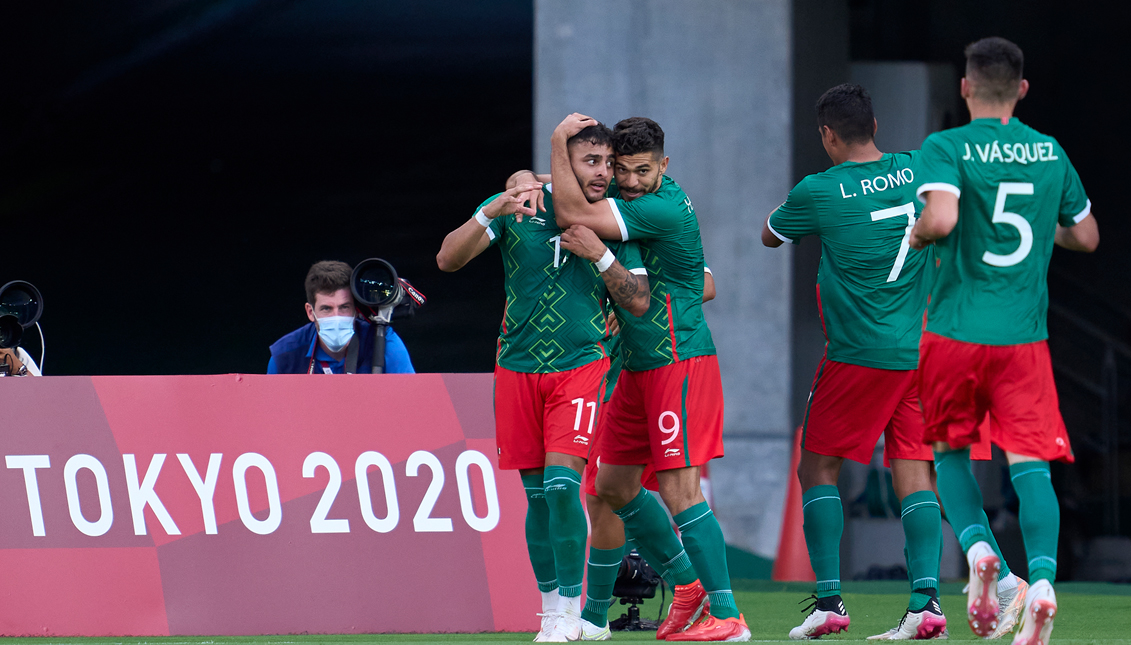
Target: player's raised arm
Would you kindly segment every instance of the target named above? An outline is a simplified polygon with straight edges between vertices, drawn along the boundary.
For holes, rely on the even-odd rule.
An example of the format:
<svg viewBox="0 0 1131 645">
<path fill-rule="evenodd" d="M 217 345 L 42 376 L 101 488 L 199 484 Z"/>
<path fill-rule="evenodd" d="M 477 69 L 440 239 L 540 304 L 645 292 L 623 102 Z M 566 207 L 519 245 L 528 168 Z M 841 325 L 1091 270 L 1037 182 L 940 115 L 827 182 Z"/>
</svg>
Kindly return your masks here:
<svg viewBox="0 0 1131 645">
<path fill-rule="evenodd" d="M 925 199 L 925 205 L 921 214 L 912 231 L 910 239 L 910 247 L 916 250 L 920 250 L 939 239 L 947 236 L 956 226 L 959 214 L 959 197 L 950 191 L 944 190 L 932 190 L 924 193 Z"/>
<path fill-rule="evenodd" d="M 601 241 L 593 231 L 585 227 L 575 225 L 564 231 L 561 237 L 561 247 L 580 257 L 594 263 L 601 274 L 611 298 L 624 309 L 638 318 L 647 312 L 650 302 L 650 292 L 646 271 L 639 269 L 642 273 L 631 272 L 617 259 L 605 243 Z"/>
<path fill-rule="evenodd" d="M 524 183 L 517 185 L 501 194 L 485 205 L 471 218 L 446 236 L 437 257 L 437 264 L 442 271 L 453 272 L 461 268 L 490 245 L 491 238 L 488 229 L 492 220 L 501 215 L 520 213 L 533 216 L 535 212 L 532 208 L 523 205 L 525 195 L 532 191 L 540 189 L 541 183 Z"/>
<path fill-rule="evenodd" d="M 1074 226 L 1067 227 L 1057 224 L 1054 241 L 1057 245 L 1070 250 L 1090 253 L 1097 249 L 1099 242 L 1098 224 L 1094 214 L 1090 213 Z"/>
<path fill-rule="evenodd" d="M 551 174 L 554 185 L 554 200 L 555 214 L 558 226 L 564 230 L 574 225 L 584 226 L 597 234 L 602 239 L 623 240 L 621 232 L 608 201 L 603 199 L 592 204 L 587 200 L 581 187 L 575 177 L 570 161 L 568 149 L 568 139 L 585 128 L 597 124 L 595 120 L 580 114 L 570 114 L 555 130 L 552 137 L 551 156 Z"/>
</svg>

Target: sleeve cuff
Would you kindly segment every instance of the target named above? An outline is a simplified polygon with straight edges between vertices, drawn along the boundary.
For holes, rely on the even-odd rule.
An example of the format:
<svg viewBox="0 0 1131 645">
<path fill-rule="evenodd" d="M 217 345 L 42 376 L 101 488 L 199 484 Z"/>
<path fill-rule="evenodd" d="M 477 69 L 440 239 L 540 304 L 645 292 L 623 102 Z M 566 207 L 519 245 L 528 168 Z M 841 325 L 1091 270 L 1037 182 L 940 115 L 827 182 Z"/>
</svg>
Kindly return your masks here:
<svg viewBox="0 0 1131 645">
<path fill-rule="evenodd" d="M 713 276 L 713 274 L 710 268 L 706 266 L 704 266 L 704 269 L 705 273 L 712 274 Z"/>
<path fill-rule="evenodd" d="M 936 182 L 932 183 L 927 183 L 919 186 L 916 192 L 917 197 L 920 201 L 926 203 L 923 194 L 930 191 L 942 191 L 950 193 L 960 198 L 962 192 L 958 187 L 948 183 L 942 182 Z"/>
<path fill-rule="evenodd" d="M 494 241 L 496 236 L 495 235 L 494 231 L 489 227 L 485 229 L 485 230 L 488 236 L 491 241 Z"/>
<path fill-rule="evenodd" d="M 629 271 L 631 274 L 638 275 L 647 275 L 647 268 L 634 268 Z"/>
<path fill-rule="evenodd" d="M 784 236 L 774 229 L 767 218 L 766 225 L 767 227 L 773 235 L 783 242 L 792 244 L 793 240 L 785 236 Z"/>
<path fill-rule="evenodd" d="M 613 215 L 616 221 L 620 231 L 622 241 L 628 241 L 629 239 L 627 228 L 618 206 L 614 198 L 606 198 L 610 206 Z"/>
<path fill-rule="evenodd" d="M 1073 217 L 1073 221 L 1077 224 L 1087 217 L 1091 212 L 1092 205 L 1090 199 L 1087 202 L 1085 207 L 1080 213 Z"/>
</svg>

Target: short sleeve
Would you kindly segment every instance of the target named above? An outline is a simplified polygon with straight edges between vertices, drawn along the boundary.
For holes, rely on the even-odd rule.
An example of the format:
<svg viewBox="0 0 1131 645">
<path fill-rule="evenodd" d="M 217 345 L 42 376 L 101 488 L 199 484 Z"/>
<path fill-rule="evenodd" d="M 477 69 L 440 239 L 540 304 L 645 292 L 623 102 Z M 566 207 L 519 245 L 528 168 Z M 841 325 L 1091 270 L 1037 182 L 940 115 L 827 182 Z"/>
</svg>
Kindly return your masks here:
<svg viewBox="0 0 1131 645">
<path fill-rule="evenodd" d="M 614 243 L 614 255 L 629 272 L 637 273 L 646 272 L 642 259 L 638 245 L 634 242 L 625 242 L 623 243 Z"/>
<path fill-rule="evenodd" d="M 402 339 L 389 327 L 386 334 L 385 365 L 385 373 L 394 374 L 409 374 L 416 373 L 413 366 L 406 347 Z"/>
<path fill-rule="evenodd" d="M 1091 213 L 1091 202 L 1087 197 L 1077 171 L 1068 159 L 1064 152 L 1060 150 L 1060 154 L 1064 156 L 1066 169 L 1062 194 L 1058 217 L 1059 225 L 1066 227 L 1070 227 L 1080 222 Z"/>
<path fill-rule="evenodd" d="M 771 214 L 768 223 L 770 230 L 776 237 L 784 242 L 798 244 L 803 237 L 819 233 L 819 217 L 808 186 L 808 178 L 801 181 L 790 193 L 786 201 Z"/>
<path fill-rule="evenodd" d="M 612 198 L 607 200 L 620 229 L 622 241 L 660 238 L 681 228 L 682 223 L 689 213 L 687 205 L 683 202 L 674 202 L 666 197 L 656 193 L 649 193 L 631 201 Z"/>
<path fill-rule="evenodd" d="M 489 240 L 489 246 L 494 245 L 505 231 L 508 216 L 500 216 L 491 220 L 490 224 L 486 229 Z M 497 193 L 480 204 L 474 212 L 473 217 L 479 214 L 485 206 L 486 206 L 502 193 Z"/>
<path fill-rule="evenodd" d="M 937 132 L 927 138 L 918 157 L 919 167 L 915 179 L 917 184 L 916 196 L 925 203 L 924 193 L 932 191 L 943 191 L 951 193 L 957 197 L 961 197 L 962 183 L 958 160 L 952 145 Z"/>
</svg>

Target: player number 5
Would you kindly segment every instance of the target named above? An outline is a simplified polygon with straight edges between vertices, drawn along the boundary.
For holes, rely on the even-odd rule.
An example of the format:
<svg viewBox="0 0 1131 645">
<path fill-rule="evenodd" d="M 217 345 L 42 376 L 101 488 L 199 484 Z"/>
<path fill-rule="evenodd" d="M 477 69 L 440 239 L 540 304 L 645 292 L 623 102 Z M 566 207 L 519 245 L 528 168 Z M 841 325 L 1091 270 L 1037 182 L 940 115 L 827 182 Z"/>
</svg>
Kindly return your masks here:
<svg viewBox="0 0 1131 645">
<path fill-rule="evenodd" d="M 992 219 L 992 223 L 1009 225 L 1017 229 L 1020 236 L 1020 242 L 1018 248 L 1005 256 L 985 251 L 982 257 L 983 262 L 998 267 L 1007 267 L 1015 265 L 1024 260 L 1031 251 L 1033 240 L 1031 225 L 1025 218 L 1018 214 L 1004 211 L 1006 199 L 1011 195 L 1034 195 L 1034 184 L 1026 182 L 1003 182 L 999 184 Z"/>
<path fill-rule="evenodd" d="M 914 203 L 908 203 L 898 206 L 871 212 L 871 218 L 873 222 L 906 215 L 908 219 L 908 224 L 905 230 L 894 265 L 890 272 L 886 282 L 893 282 L 898 279 L 905 262 L 909 247 L 910 235 L 916 221 Z"/>
</svg>

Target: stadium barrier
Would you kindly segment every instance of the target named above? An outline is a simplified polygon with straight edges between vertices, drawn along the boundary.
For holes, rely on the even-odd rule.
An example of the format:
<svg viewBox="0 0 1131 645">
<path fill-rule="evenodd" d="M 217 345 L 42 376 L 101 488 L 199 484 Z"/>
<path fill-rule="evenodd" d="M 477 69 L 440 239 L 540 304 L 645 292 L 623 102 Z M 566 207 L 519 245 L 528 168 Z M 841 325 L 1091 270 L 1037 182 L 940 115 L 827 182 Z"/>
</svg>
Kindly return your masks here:
<svg viewBox="0 0 1131 645">
<path fill-rule="evenodd" d="M 0 383 L 0 439 L 6 463 L 0 474 L 0 634 L 7 636 L 229 635 L 315 633 L 534 631 L 540 607 L 524 543 L 525 498 L 517 472 L 497 470 L 490 374 L 363 375 L 336 377 L 234 375 L 143 377 L 66 377 L 3 379 Z"/>
</svg>

